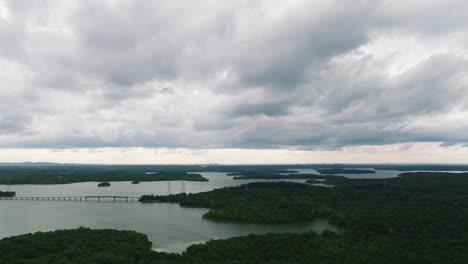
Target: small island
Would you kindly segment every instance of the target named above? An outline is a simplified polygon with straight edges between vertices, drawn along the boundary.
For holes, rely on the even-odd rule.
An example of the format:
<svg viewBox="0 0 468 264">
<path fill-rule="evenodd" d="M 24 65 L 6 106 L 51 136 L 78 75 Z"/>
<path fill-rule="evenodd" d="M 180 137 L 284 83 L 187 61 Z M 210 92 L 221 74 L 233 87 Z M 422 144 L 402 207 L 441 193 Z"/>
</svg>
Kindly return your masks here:
<svg viewBox="0 0 468 264">
<path fill-rule="evenodd" d="M 141 182 L 136 180 L 134 181 L 132 181 L 131 184 L 139 184 Z"/>
<path fill-rule="evenodd" d="M 8 191 L 2 192 L 4 191 L 0 191 L 0 197 L 15 197 L 16 193 L 14 192 Z"/>
<path fill-rule="evenodd" d="M 102 182 L 97 185 L 99 187 L 108 187 L 112 185 L 108 182 Z"/>
<path fill-rule="evenodd" d="M 360 174 L 377 173 L 373 170 L 361 169 L 343 169 L 339 168 L 337 169 L 331 168 L 328 168 L 324 169 L 317 169 L 317 172 L 321 174 Z"/>
</svg>

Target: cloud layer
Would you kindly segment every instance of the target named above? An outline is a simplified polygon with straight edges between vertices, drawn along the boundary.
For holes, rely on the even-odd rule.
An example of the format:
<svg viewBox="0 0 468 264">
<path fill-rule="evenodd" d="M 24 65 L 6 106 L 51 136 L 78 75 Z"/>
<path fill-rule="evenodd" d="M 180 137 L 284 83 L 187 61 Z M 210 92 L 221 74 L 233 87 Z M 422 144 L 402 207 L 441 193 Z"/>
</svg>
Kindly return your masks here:
<svg viewBox="0 0 468 264">
<path fill-rule="evenodd" d="M 468 2 L 461 0 L 433 1 L 414 0 L 406 1 L 271 1 L 164 1 L 0 1 L 0 148 L 142 147 L 189 148 L 274 148 L 335 149 L 353 145 L 375 145 L 410 142 L 468 143 L 468 26 Z"/>
</svg>

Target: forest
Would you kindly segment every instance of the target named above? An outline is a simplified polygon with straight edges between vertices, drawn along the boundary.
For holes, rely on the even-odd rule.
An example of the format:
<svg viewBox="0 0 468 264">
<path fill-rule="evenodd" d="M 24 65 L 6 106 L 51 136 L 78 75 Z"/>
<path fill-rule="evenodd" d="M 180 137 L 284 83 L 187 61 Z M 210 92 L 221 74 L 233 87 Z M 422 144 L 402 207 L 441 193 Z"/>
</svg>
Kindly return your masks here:
<svg viewBox="0 0 468 264">
<path fill-rule="evenodd" d="M 468 174 L 432 173 L 405 173 L 400 177 L 388 179 L 349 179 L 337 181 L 335 188 L 323 188 L 300 183 L 284 182 L 262 182 L 252 183 L 235 187 L 228 187 L 207 192 L 194 194 L 178 194 L 166 196 L 158 196 L 146 195 L 139 198 L 143 202 L 153 201 L 164 202 L 175 202 L 188 207 L 204 207 L 212 209 L 203 216 L 208 219 L 249 222 L 281 222 L 310 220 L 316 217 L 327 217 L 333 222 L 348 228 L 355 228 L 382 233 L 397 231 L 417 230 L 419 225 L 427 222 L 442 225 L 456 224 L 464 218 L 468 219 L 468 203 Z M 438 217 L 443 211 L 447 211 L 445 215 Z"/>
<path fill-rule="evenodd" d="M 375 171 L 374 170 L 360 169 L 346 169 L 340 168 L 332 169 L 334 168 L 329 168 L 327 169 L 318 169 L 317 172 L 321 174 L 360 174 L 375 173 Z"/>
<path fill-rule="evenodd" d="M 132 231 L 100 230 L 93 230 L 85 228 L 81 228 L 73 230 L 62 230 L 51 232 L 40 232 L 7 238 L 0 240 L 0 263 L 21 264 L 66 264 L 71 263 L 75 264 L 108 263 L 117 264 L 140 263 L 143 257 L 148 254 L 151 244 L 145 235 Z"/>
<path fill-rule="evenodd" d="M 243 222 L 268 223 L 312 220 L 318 217 L 327 217 L 329 221 L 348 230 L 344 236 L 357 233 L 372 237 L 385 244 L 387 248 L 404 247 L 412 257 L 423 259 L 429 255 L 432 260 L 426 263 L 464 263 L 460 260 L 467 260 L 466 250 L 461 250 L 468 247 L 468 173 L 427 173 L 403 173 L 400 177 L 387 179 L 350 179 L 335 181 L 336 187 L 332 188 L 317 187 L 299 183 L 276 182 L 253 183 L 234 187 L 230 187 L 197 194 L 182 194 L 166 196 L 142 196 L 141 201 L 175 202 L 187 207 L 206 207 L 211 209 L 203 217 L 209 220 Z M 401 259 L 408 263 L 425 263 L 417 261 L 409 261 L 409 255 Z"/>
<path fill-rule="evenodd" d="M 153 171 L 151 167 L 141 166 L 106 166 L 102 165 L 90 166 L 78 166 L 0 166 L 0 184 L 62 184 L 93 181 L 97 182 L 112 181 L 160 181 L 175 180 L 198 181 L 207 181 L 209 180 L 196 173 L 189 173 L 182 171 Z"/>
<path fill-rule="evenodd" d="M 436 164 L 426 165 L 357 164 L 311 164 L 289 165 L 173 165 L 93 165 L 46 163 L 0 163 L 0 184 L 60 184 L 93 181 L 97 182 L 108 181 L 150 181 L 173 180 L 202 181 L 209 181 L 196 172 L 226 172 L 235 179 L 323 179 L 325 174 L 350 173 L 369 173 L 373 170 L 393 170 L 408 171 L 417 170 L 440 171 L 468 171 L 468 165 L 440 165 Z M 321 175 L 299 173 L 297 169 L 316 169 L 322 171 Z M 329 185 L 333 181 L 339 181 L 340 178 L 329 178 Z"/>
<path fill-rule="evenodd" d="M 343 176 L 327 175 L 307 174 L 299 173 L 283 174 L 279 174 L 276 172 L 262 171 L 248 171 L 232 173 L 227 174 L 227 176 L 235 176 L 232 178 L 236 180 L 247 179 L 272 179 L 276 180 L 293 179 L 335 179 L 337 180 L 342 179 L 347 179 Z"/>
<path fill-rule="evenodd" d="M 317 263 L 468 263 L 468 173 L 411 172 L 402 174 L 398 177 L 386 179 L 335 179 L 335 188 L 316 187 L 308 184 L 288 182 L 259 182 L 194 194 L 180 194 L 165 196 L 141 196 L 141 202 L 171 202 L 190 207 L 205 207 L 210 209 L 203 217 L 209 220 L 262 223 L 308 221 L 318 217 L 327 217 L 330 222 L 348 230 L 341 235 L 327 231 L 319 235 L 314 232 L 254 235 L 209 241 L 205 244 L 193 245 L 181 254 L 158 253 L 150 250 L 151 244 L 144 235 L 133 232 L 83 229 L 30 234 L 0 240 L 0 263 L 145 263 Z"/>
<path fill-rule="evenodd" d="M 145 235 L 130 231 L 104 230 L 93 230 L 85 228 L 71 230 L 62 230 L 51 232 L 41 232 L 7 238 L 0 240 L 0 263 L 23 264 L 169 264 L 199 264 L 203 263 L 220 264 L 273 264 L 278 263 L 317 264 L 321 263 L 338 264 L 344 263 L 351 264 L 373 263 L 380 264 L 421 264 L 434 263 L 443 264 L 447 263 L 460 264 L 468 263 L 468 255 L 465 244 L 460 244 L 451 240 L 435 240 L 430 237 L 415 237 L 395 234 L 382 235 L 370 232 L 351 231 L 344 234 L 338 234 L 328 231 L 318 234 L 313 232 L 254 235 L 250 235 L 219 240 L 211 240 L 206 243 L 189 246 L 182 254 L 156 252 L 151 250 L 151 244 Z"/>
</svg>

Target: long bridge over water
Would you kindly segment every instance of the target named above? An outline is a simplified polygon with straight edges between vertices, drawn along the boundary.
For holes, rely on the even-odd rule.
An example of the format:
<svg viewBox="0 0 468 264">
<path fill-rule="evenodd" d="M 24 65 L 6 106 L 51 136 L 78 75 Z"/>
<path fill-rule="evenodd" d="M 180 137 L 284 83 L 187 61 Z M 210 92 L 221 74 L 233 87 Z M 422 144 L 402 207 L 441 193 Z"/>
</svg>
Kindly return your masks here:
<svg viewBox="0 0 468 264">
<path fill-rule="evenodd" d="M 138 201 L 139 197 L 125 196 L 99 196 L 93 195 L 95 196 L 61 196 L 33 197 L 0 197 L 0 200 L 19 200 L 42 201 L 71 201 L 82 202 L 95 201 L 99 202 L 103 201 L 124 202 L 133 202 Z"/>
</svg>

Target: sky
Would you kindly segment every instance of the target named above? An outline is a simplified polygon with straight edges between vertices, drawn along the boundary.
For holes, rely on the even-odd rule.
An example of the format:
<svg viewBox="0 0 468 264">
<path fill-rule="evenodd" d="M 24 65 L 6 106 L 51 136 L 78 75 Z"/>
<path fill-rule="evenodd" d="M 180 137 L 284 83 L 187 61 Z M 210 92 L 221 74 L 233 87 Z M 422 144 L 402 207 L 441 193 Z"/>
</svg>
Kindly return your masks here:
<svg viewBox="0 0 468 264">
<path fill-rule="evenodd" d="M 98 0 L 0 0 L 0 162 L 46 161 L 50 162 L 164 164 L 218 163 L 234 164 L 271 163 L 468 163 L 468 0 L 305 0 L 223 0 L 178 1 Z"/>
</svg>

